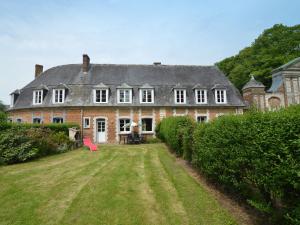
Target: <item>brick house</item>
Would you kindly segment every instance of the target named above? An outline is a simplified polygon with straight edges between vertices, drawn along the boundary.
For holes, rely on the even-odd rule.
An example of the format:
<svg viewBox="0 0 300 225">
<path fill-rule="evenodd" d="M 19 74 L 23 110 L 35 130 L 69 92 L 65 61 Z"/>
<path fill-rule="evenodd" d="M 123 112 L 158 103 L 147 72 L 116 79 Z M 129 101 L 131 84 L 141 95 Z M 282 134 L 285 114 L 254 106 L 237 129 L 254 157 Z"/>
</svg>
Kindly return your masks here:
<svg viewBox="0 0 300 225">
<path fill-rule="evenodd" d="M 272 84 L 270 88 L 265 92 L 265 86 L 260 82 L 255 80 L 253 76 L 250 80 L 242 89 L 243 93 L 243 97 L 245 101 L 248 105 L 253 106 L 261 110 L 272 110 L 280 108 L 289 106 L 295 104 L 300 104 L 300 57 L 287 63 L 272 71 Z"/>
<path fill-rule="evenodd" d="M 155 136 L 155 125 L 164 117 L 173 116 L 188 115 L 200 122 L 209 121 L 221 115 L 231 113 L 235 114 L 242 113 L 245 106 L 240 93 L 216 66 L 198 66 L 164 65 L 157 63 L 148 65 L 91 64 L 89 55 L 83 55 L 83 64 L 73 64 L 54 67 L 43 72 L 43 66 L 35 65 L 35 79 L 25 87 L 11 93 L 11 105 L 9 111 L 10 120 L 14 122 L 37 123 L 75 123 L 80 124 L 83 135 L 89 137 L 96 143 L 112 143 L 119 142 L 121 135 L 131 132 L 131 126 L 126 126 L 131 123 L 138 124 L 139 133 L 149 136 Z"/>
</svg>

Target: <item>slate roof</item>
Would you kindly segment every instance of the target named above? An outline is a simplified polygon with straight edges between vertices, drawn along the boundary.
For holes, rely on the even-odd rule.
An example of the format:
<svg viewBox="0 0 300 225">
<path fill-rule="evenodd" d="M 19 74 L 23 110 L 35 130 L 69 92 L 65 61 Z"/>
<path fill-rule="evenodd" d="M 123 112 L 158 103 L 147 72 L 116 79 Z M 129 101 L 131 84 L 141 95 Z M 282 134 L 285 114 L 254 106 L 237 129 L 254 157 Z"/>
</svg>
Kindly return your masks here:
<svg viewBox="0 0 300 225">
<path fill-rule="evenodd" d="M 300 62 L 300 57 L 296 58 L 281 66 L 273 70 L 272 73 L 278 72 L 286 69 L 296 63 Z"/>
<path fill-rule="evenodd" d="M 207 88 L 208 98 L 208 104 L 202 107 L 213 106 L 244 106 L 242 98 L 239 92 L 220 70 L 215 66 L 193 66 L 171 65 L 129 65 L 107 64 L 91 64 L 88 73 L 82 73 L 81 64 L 70 64 L 55 67 L 48 69 L 22 89 L 12 110 L 17 109 L 40 107 L 84 106 L 98 106 L 100 107 L 113 106 L 179 106 L 174 103 L 174 94 L 172 89 L 178 85 L 186 88 L 187 94 L 187 104 L 179 105 L 188 107 L 197 106 L 202 106 L 195 103 L 193 87 L 198 86 Z M 93 103 L 92 89 L 98 85 L 109 87 L 109 102 L 106 104 Z M 154 88 L 155 99 L 154 104 L 140 104 L 138 90 L 144 86 L 148 85 Z M 117 104 L 117 88 L 130 87 L 133 91 L 133 99 L 132 104 Z M 64 86 L 68 88 L 67 97 L 66 95 L 65 103 L 57 105 L 52 103 L 51 99 L 54 87 Z M 35 88 L 43 85 L 49 89 L 45 97 L 42 105 L 32 106 L 32 93 Z M 214 98 L 214 93 L 212 89 L 215 85 L 220 85 L 227 89 L 227 104 L 216 104 Z"/>
<path fill-rule="evenodd" d="M 264 88 L 265 86 L 260 82 L 255 79 L 254 76 L 251 76 L 251 78 L 248 83 L 247 83 L 243 86 L 242 90 L 244 90 L 248 88 Z"/>
</svg>

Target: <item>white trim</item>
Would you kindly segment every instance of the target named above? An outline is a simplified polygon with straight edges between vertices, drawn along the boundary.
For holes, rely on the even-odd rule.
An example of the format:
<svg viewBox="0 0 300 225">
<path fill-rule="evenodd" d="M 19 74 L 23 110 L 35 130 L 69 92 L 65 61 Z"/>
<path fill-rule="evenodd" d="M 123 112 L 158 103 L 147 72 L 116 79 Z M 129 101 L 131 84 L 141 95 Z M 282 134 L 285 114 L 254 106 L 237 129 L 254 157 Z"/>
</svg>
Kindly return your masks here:
<svg viewBox="0 0 300 225">
<path fill-rule="evenodd" d="M 55 104 L 63 104 L 65 101 L 65 89 L 53 89 L 52 98 L 52 103 Z M 59 102 L 59 95 L 58 98 L 58 102 L 55 101 L 55 96 L 56 96 L 55 92 L 58 91 L 62 91 L 62 102 Z"/>
<path fill-rule="evenodd" d="M 96 124 L 97 119 L 105 119 L 105 142 L 101 142 L 102 143 L 106 143 L 108 138 L 108 121 L 107 117 L 100 116 L 98 117 L 94 117 L 93 123 L 94 133 L 93 131 L 94 135 L 94 143 L 101 143 L 99 142 L 97 142 L 97 122 Z"/>
<path fill-rule="evenodd" d="M 118 104 L 131 104 L 132 102 L 132 89 L 130 88 L 121 88 L 123 89 L 118 89 L 117 92 L 117 100 Z M 129 102 L 120 102 L 120 91 L 125 91 L 128 90 L 129 92 Z M 125 101 L 125 98 L 124 99 Z"/>
<path fill-rule="evenodd" d="M 180 104 L 178 105 L 182 104 L 186 104 L 186 89 L 182 89 L 178 88 L 179 89 L 174 89 L 174 103 L 176 104 Z M 183 100 L 185 101 L 181 102 L 177 102 L 177 92 L 179 91 L 183 91 Z"/>
<path fill-rule="evenodd" d="M 215 103 L 218 104 L 227 104 L 227 93 L 226 89 L 215 89 Z M 223 92 L 224 98 L 224 102 L 218 102 L 217 99 L 218 101 L 217 96 L 217 92 L 219 91 Z"/>
<path fill-rule="evenodd" d="M 198 113 L 198 111 L 196 108 L 194 114 L 195 112 L 195 121 L 198 122 L 198 117 L 201 116 L 206 116 L 207 117 L 207 121 L 205 122 L 209 122 L 209 111 L 207 108 L 206 113 Z"/>
<path fill-rule="evenodd" d="M 43 90 L 34 90 L 33 93 L 33 105 L 41 105 L 43 102 Z M 37 98 L 37 94 L 40 93 L 41 97 L 40 95 L 41 101 L 42 102 L 36 102 Z"/>
<path fill-rule="evenodd" d="M 205 89 L 195 89 L 194 93 L 195 95 L 195 103 L 198 104 L 207 104 L 207 90 Z M 204 91 L 204 102 L 197 101 L 199 100 L 198 97 L 198 91 Z"/>
<path fill-rule="evenodd" d="M 143 104 L 153 104 L 154 102 L 154 91 L 153 87 L 151 90 L 150 88 L 148 89 L 144 88 L 146 89 L 140 89 L 139 92 L 140 103 Z M 147 91 L 145 92 L 151 91 L 151 101 L 149 102 L 146 101 L 146 102 L 141 101 L 143 100 L 143 91 Z M 146 96 L 146 100 L 148 99 Z"/>
<path fill-rule="evenodd" d="M 86 129 L 90 128 L 91 124 L 91 117 L 83 117 L 83 128 Z M 89 122 L 89 124 L 87 127 L 85 121 L 87 118 Z"/>
<path fill-rule="evenodd" d="M 93 102 L 96 104 L 104 104 L 108 103 L 108 97 L 109 91 L 108 93 L 108 88 L 97 88 L 93 89 Z M 102 95 L 101 91 L 107 91 L 105 92 L 106 94 L 106 101 L 104 102 L 101 101 L 102 99 Z M 96 91 L 100 91 L 100 101 L 101 102 L 97 102 L 96 99 Z"/>
<path fill-rule="evenodd" d="M 128 116 L 120 116 L 117 121 L 118 127 L 118 134 L 130 134 L 132 130 L 131 131 L 131 126 L 129 127 L 129 131 L 120 131 L 120 120 L 124 120 L 126 119 L 130 121 L 129 123 L 132 123 L 132 121 L 130 117 Z"/>
<path fill-rule="evenodd" d="M 10 101 L 11 99 L 10 103 L 10 107 L 11 109 L 14 105 L 14 96 L 15 98 L 14 94 L 11 94 L 11 98 Z"/>
<path fill-rule="evenodd" d="M 152 116 L 141 116 L 140 120 L 141 128 L 141 134 L 154 134 L 155 130 L 154 124 L 155 126 L 154 118 L 153 114 Z M 143 131 L 142 123 L 142 119 L 152 119 L 152 130 L 150 131 Z"/>
</svg>

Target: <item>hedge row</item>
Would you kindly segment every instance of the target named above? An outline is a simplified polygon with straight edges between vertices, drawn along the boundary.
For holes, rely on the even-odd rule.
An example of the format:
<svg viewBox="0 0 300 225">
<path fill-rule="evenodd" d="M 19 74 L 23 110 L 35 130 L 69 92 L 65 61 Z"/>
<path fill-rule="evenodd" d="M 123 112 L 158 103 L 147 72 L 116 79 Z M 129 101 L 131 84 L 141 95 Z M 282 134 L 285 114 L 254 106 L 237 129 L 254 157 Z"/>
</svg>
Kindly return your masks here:
<svg viewBox="0 0 300 225">
<path fill-rule="evenodd" d="M 194 128 L 195 123 L 194 123 L 192 119 L 188 117 L 169 117 L 165 119 L 156 127 L 156 134 L 157 132 L 159 138 L 165 142 L 175 151 L 176 155 L 181 157 L 182 156 L 189 161 L 191 161 L 192 157 L 192 151 L 190 143 L 191 141 L 191 135 L 190 135 Z"/>
<path fill-rule="evenodd" d="M 204 174 L 210 179 L 227 189 L 243 197 L 247 202 L 269 218 L 271 223 L 276 224 L 300 224 L 300 106 L 295 106 L 281 111 L 264 113 L 258 112 L 253 112 L 238 116 L 233 115 L 229 116 L 224 116 L 206 124 L 193 125 L 193 122 L 189 122 L 185 127 L 180 125 L 184 121 L 192 121 L 187 118 L 168 118 L 163 120 L 158 128 L 159 136 L 176 151 L 182 152 L 184 144 L 191 147 L 192 155 L 192 163 Z M 182 130 L 188 130 L 188 136 L 180 135 L 185 132 Z M 194 126 L 194 129 L 190 130 L 188 129 Z"/>
<path fill-rule="evenodd" d="M 60 153 L 68 151 L 75 147 L 75 143 L 69 140 L 68 133 L 69 127 L 79 127 L 74 124 L 49 124 L 45 125 L 33 124 L 20 124 L 8 123 L 0 123 L 0 164 L 10 164 L 22 162 L 30 160 L 48 155 Z"/>
<path fill-rule="evenodd" d="M 26 129 L 35 128 L 44 128 L 49 129 L 56 132 L 63 132 L 66 134 L 68 134 L 69 128 L 70 128 L 74 127 L 79 128 L 79 125 L 72 123 L 64 123 L 60 124 L 56 123 L 42 124 L 21 123 L 18 123 L 0 122 L 0 132 L 4 130 L 9 129 L 15 128 L 18 129 L 22 128 Z"/>
</svg>

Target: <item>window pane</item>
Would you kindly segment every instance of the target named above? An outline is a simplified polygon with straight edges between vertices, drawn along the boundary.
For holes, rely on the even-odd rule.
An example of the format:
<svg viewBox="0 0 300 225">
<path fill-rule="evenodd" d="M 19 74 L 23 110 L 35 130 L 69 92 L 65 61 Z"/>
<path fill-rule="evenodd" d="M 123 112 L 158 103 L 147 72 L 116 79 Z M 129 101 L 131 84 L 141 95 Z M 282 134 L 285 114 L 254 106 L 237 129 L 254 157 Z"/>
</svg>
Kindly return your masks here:
<svg viewBox="0 0 300 225">
<path fill-rule="evenodd" d="M 197 122 L 202 123 L 207 121 L 207 116 L 198 116 L 197 118 Z"/>
<path fill-rule="evenodd" d="M 130 124 L 131 126 L 130 122 L 130 119 L 119 119 L 119 131 L 122 132 L 130 132 Z"/>
<path fill-rule="evenodd" d="M 142 131 L 153 131 L 152 129 L 152 125 L 153 119 L 151 118 L 143 118 L 142 121 Z"/>
</svg>

